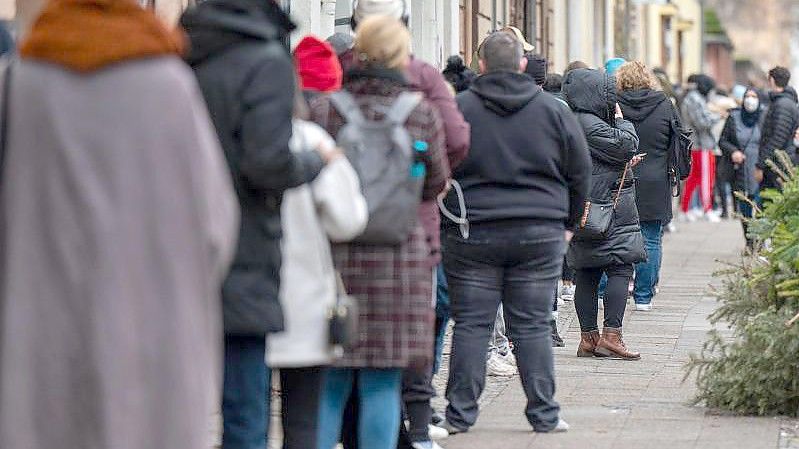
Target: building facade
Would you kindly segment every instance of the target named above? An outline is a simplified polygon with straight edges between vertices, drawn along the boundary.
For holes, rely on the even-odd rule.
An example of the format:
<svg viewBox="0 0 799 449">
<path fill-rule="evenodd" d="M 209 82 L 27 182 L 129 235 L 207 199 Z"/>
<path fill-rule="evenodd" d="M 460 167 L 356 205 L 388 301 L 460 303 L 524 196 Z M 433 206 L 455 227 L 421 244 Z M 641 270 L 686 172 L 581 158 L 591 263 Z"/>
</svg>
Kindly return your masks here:
<svg viewBox="0 0 799 449">
<path fill-rule="evenodd" d="M 601 67 L 608 58 L 619 56 L 628 59 L 639 59 L 652 67 L 663 67 L 674 81 L 683 81 L 689 74 L 701 71 L 703 67 L 702 8 L 700 0 L 406 0 L 410 15 L 413 51 L 417 57 L 441 67 L 448 56 L 459 53 L 470 64 L 482 40 L 491 32 L 508 25 L 516 26 L 549 62 L 551 71 L 561 72 L 570 61 L 581 60 L 593 67 Z M 336 31 L 349 32 L 353 0 L 278 0 L 290 13 L 299 26 L 295 39 L 305 34 L 312 33 L 324 38 Z M 45 0 L 15 0 L 0 0 L 0 15 L 7 18 L 16 16 L 23 28 Z M 139 0 L 143 5 L 154 8 L 160 16 L 173 24 L 183 9 L 199 0 Z"/>
</svg>

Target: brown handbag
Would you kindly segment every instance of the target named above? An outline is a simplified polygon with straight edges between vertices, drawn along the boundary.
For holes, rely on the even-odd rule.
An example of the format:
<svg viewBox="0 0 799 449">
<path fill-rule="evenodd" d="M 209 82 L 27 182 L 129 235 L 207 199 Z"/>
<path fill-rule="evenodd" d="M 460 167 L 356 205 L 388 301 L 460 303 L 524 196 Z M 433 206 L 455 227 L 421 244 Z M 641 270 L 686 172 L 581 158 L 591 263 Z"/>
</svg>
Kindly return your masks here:
<svg viewBox="0 0 799 449">
<path fill-rule="evenodd" d="M 579 223 L 577 233 L 581 239 L 594 240 L 607 238 L 608 234 L 611 229 L 613 220 L 614 212 L 616 208 L 626 179 L 626 175 L 629 168 L 629 162 L 625 167 L 620 180 L 619 186 L 614 197 L 612 202 L 606 203 L 599 203 L 590 201 L 586 201 L 581 219 Z"/>
</svg>

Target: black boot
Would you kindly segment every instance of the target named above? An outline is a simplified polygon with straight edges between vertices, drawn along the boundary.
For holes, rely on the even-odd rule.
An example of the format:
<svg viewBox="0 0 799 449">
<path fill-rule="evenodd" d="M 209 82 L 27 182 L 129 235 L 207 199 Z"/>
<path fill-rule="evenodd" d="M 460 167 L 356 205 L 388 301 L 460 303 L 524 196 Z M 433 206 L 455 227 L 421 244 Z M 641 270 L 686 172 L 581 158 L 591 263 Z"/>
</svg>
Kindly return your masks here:
<svg viewBox="0 0 799 449">
<path fill-rule="evenodd" d="M 555 347 L 565 347 L 565 343 L 560 335 L 559 336 L 556 319 L 555 321 L 554 319 L 550 321 L 551 328 L 552 346 Z"/>
</svg>

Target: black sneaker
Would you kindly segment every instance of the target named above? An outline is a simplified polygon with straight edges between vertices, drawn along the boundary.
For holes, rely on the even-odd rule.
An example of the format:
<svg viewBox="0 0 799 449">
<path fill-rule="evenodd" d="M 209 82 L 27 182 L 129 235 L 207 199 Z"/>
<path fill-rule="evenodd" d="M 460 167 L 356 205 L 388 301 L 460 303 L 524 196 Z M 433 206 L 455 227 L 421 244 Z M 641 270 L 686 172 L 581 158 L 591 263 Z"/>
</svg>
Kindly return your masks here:
<svg viewBox="0 0 799 449">
<path fill-rule="evenodd" d="M 445 420 L 445 421 L 441 423 L 439 427 L 443 428 L 451 435 L 468 432 L 468 428 L 462 429 L 457 427 L 453 425 L 449 422 Z"/>
<path fill-rule="evenodd" d="M 551 329 L 552 347 L 565 347 L 565 343 L 561 336 L 560 336 L 558 332 L 557 323 L 554 319 L 550 321 Z"/>
<path fill-rule="evenodd" d="M 431 423 L 434 425 L 438 426 L 443 422 L 444 422 L 445 418 L 442 414 L 435 411 L 433 411 L 431 417 Z"/>
</svg>

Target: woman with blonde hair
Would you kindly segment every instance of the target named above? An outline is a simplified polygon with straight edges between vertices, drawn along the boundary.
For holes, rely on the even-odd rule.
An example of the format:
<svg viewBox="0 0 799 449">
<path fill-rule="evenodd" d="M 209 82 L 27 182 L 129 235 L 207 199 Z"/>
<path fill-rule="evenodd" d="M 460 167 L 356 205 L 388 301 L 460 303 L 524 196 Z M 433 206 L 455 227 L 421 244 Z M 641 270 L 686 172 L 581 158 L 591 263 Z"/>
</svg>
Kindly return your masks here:
<svg viewBox="0 0 799 449">
<path fill-rule="evenodd" d="M 359 329 L 357 341 L 329 371 L 322 392 L 319 420 L 319 449 L 332 449 L 338 441 L 344 407 L 355 383 L 358 393 L 359 422 L 357 431 L 359 448 L 392 449 L 396 447 L 400 421 L 402 372 L 405 368 L 412 367 L 429 370 L 433 352 L 432 270 L 425 262 L 429 252 L 424 232 L 417 221 L 404 243 L 397 245 L 354 242 L 333 246 L 334 261 L 348 292 L 357 300 L 359 312 Z M 409 90 L 403 72 L 410 62 L 410 35 L 400 20 L 386 16 L 373 16 L 359 23 L 354 50 L 358 65 L 346 74 L 342 91 L 353 104 L 350 110 L 340 110 L 338 102 L 326 97 L 317 98 L 311 105 L 313 120 L 323 125 L 332 136 L 337 136 L 345 125 L 354 123 L 352 118 L 372 122 L 381 122 L 394 114 L 400 95 Z M 449 173 L 441 121 L 431 105 L 421 98 L 402 123 L 417 151 L 418 162 L 424 164 L 406 168 L 408 176 L 424 176 L 422 192 L 419 201 L 433 199 L 444 189 Z"/>
<path fill-rule="evenodd" d="M 679 129 L 679 115 L 666 95 L 661 91 L 659 83 L 653 72 L 640 61 L 632 61 L 621 66 L 616 73 L 619 104 L 625 118 L 633 123 L 640 140 L 640 151 L 647 154 L 633 170 L 638 181 L 636 188 L 636 201 L 638 208 L 641 230 L 648 256 L 647 261 L 635 264 L 634 300 L 638 311 L 651 311 L 655 283 L 659 276 L 662 248 L 662 229 L 672 220 L 672 188 L 669 177 L 668 153 L 672 139 L 680 138 L 674 134 L 674 129 Z"/>
</svg>

